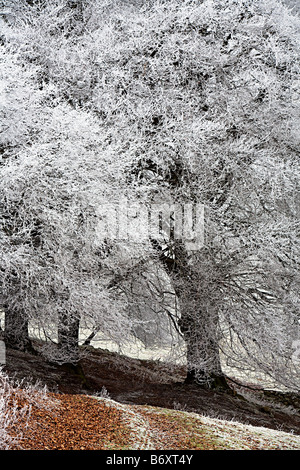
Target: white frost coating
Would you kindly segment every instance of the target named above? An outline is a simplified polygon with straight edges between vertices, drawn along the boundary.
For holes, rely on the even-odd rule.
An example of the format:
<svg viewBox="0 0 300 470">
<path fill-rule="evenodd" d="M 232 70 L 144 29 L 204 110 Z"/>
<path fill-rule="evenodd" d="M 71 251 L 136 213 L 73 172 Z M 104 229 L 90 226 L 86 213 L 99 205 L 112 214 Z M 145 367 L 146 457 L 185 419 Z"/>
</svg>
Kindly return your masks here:
<svg viewBox="0 0 300 470">
<path fill-rule="evenodd" d="M 177 329 L 182 319 L 186 345 L 195 347 L 187 359 L 191 367 L 210 372 L 218 371 L 217 344 L 226 366 L 254 376 L 260 372 L 283 386 L 299 391 L 299 369 L 293 343 L 299 340 L 299 158 L 299 109 L 296 98 L 299 86 L 299 19 L 275 0 L 209 0 L 202 2 L 179 1 L 145 3 L 89 1 L 81 2 L 73 10 L 64 0 L 46 1 L 43 8 L 11 0 L 7 3 L 16 20 L 5 23 L 0 50 L 4 100 L 1 109 L 0 204 L 0 305 L 21 321 L 27 319 L 36 333 L 47 338 L 46 353 L 53 354 L 51 338 L 71 334 L 80 319 L 83 328 L 99 332 L 112 343 L 124 349 L 134 336 L 149 349 L 170 347 L 178 342 Z M 198 201 L 205 204 L 205 247 L 195 253 L 185 248 L 185 269 L 176 277 L 165 271 L 152 244 L 131 241 L 99 243 L 96 232 L 102 205 L 118 203 L 124 195 L 131 203 L 143 204 Z M 175 259 L 173 242 L 169 238 L 161 248 L 169 261 Z"/>
</svg>

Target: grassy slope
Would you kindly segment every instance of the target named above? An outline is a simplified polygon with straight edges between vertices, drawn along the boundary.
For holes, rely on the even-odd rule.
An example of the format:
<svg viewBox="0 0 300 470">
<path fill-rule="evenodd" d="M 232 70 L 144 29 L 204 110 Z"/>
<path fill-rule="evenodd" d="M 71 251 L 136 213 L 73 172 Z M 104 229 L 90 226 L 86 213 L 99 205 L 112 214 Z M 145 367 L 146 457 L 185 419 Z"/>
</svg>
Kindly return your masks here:
<svg viewBox="0 0 300 470">
<path fill-rule="evenodd" d="M 123 414 L 124 424 L 130 428 L 132 441 L 129 448 L 133 449 L 164 450 L 249 450 L 269 450 L 273 449 L 282 450 L 300 450 L 300 437 L 287 433 L 264 428 L 241 424 L 237 422 L 215 419 L 184 411 L 145 406 L 136 406 L 123 405 L 106 398 L 99 398 L 112 406 L 122 410 Z M 112 448 L 108 442 L 106 448 Z"/>
</svg>

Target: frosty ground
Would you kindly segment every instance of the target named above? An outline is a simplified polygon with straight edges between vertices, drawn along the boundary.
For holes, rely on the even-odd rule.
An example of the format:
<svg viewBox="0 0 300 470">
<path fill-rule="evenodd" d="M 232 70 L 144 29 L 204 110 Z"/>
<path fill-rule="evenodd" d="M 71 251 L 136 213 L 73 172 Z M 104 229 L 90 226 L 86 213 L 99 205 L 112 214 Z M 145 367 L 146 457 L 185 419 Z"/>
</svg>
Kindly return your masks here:
<svg viewBox="0 0 300 470">
<path fill-rule="evenodd" d="M 261 389 L 256 384 L 246 383 L 239 385 L 232 382 L 232 393 L 222 393 L 210 390 L 204 390 L 195 385 L 184 384 L 185 368 L 179 366 L 171 368 L 163 362 L 130 358 L 107 350 L 89 348 L 89 354 L 81 360 L 81 371 L 72 370 L 66 365 L 59 366 L 44 360 L 37 355 L 7 350 L 7 363 L 4 369 L 11 377 L 24 383 L 37 383 L 41 386 L 46 385 L 49 393 L 60 401 L 62 414 L 57 422 L 66 427 L 72 426 L 72 415 L 66 414 L 69 408 L 63 404 L 72 402 L 72 412 L 75 416 L 80 413 L 88 423 L 91 418 L 85 400 L 95 400 L 111 410 L 118 412 L 125 429 L 120 446 L 131 449 L 164 449 L 183 448 L 198 448 L 202 446 L 207 449 L 300 449 L 300 397 L 295 394 Z M 41 422 L 37 442 L 29 445 L 40 445 L 40 434 L 43 427 L 47 436 L 58 432 L 50 417 Z M 102 448 L 110 449 L 119 448 L 115 441 L 105 443 Z M 77 441 L 72 430 L 74 445 L 82 448 L 86 444 Z M 36 419 L 44 419 L 39 408 Z M 29 428 L 27 439 L 33 439 L 33 435 Z"/>
</svg>

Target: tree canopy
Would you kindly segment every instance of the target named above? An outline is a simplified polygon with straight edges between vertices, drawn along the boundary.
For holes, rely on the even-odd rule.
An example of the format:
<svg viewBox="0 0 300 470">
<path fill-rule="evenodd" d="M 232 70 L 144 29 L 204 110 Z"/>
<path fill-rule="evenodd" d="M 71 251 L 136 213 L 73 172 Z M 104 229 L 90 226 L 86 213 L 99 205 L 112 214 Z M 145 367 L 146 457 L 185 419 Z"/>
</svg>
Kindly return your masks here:
<svg viewBox="0 0 300 470">
<path fill-rule="evenodd" d="M 8 325 L 16 324 L 14 344 L 24 337 L 28 321 L 34 321 L 47 338 L 57 334 L 61 347 L 57 357 L 64 360 L 75 352 L 80 322 L 121 343 L 132 334 L 149 344 L 170 343 L 170 327 L 183 339 L 187 348 L 187 364 L 193 380 L 210 385 L 212 377 L 225 375 L 224 367 L 265 374 L 286 387 L 299 390 L 299 378 L 294 343 L 299 337 L 299 31 L 299 17 L 277 0 L 131 1 L 88 0 L 24 1 L 9 0 L 2 9 L 1 59 L 4 95 L 2 110 L 0 205 L 1 216 L 0 299 Z M 185 239 L 178 241 L 169 235 L 163 240 L 99 239 L 97 232 L 105 204 L 118 205 L 122 199 L 151 211 L 151 205 L 201 203 L 205 209 L 204 246 L 192 251 Z M 53 355 L 52 343 L 49 339 L 44 347 Z"/>
</svg>

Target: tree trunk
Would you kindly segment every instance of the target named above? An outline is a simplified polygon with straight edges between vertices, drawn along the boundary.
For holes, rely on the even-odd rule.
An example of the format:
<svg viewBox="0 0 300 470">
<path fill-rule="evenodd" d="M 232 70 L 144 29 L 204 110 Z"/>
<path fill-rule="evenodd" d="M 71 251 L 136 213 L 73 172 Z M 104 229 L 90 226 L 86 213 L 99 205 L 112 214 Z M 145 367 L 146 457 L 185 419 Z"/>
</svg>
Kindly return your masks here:
<svg viewBox="0 0 300 470">
<path fill-rule="evenodd" d="M 182 300 L 179 299 L 181 313 L 181 317 L 178 323 L 186 344 L 187 372 L 185 383 L 195 383 L 204 388 L 223 389 L 229 388 L 222 372 L 217 334 L 218 328 L 216 315 L 212 312 L 204 312 L 196 305 L 191 306 L 189 300 L 195 305 L 197 296 L 193 297 L 191 292 L 190 300 L 186 294 Z"/>
<path fill-rule="evenodd" d="M 188 255 L 185 247 L 181 244 L 175 244 L 173 251 L 174 256 L 171 260 L 165 257 L 161 257 L 173 282 L 173 286 L 179 303 L 181 317 L 178 323 L 179 328 L 183 335 L 185 341 L 187 354 L 187 370 L 186 383 L 195 383 L 205 388 L 224 389 L 230 389 L 222 371 L 219 350 L 218 327 L 218 313 L 213 301 L 209 303 L 206 297 L 209 293 L 202 289 L 201 280 L 201 274 L 197 273 L 188 262 Z"/>
<path fill-rule="evenodd" d="M 80 319 L 66 312 L 62 312 L 59 318 L 58 329 L 58 346 L 60 359 L 65 363 L 73 364 L 77 364 L 79 360 L 79 329 Z"/>
<path fill-rule="evenodd" d="M 12 310 L 6 310 L 5 313 L 5 327 L 4 336 L 6 347 L 22 351 L 34 352 L 33 346 L 29 337 L 28 326 L 28 320 L 23 312 Z"/>
</svg>

